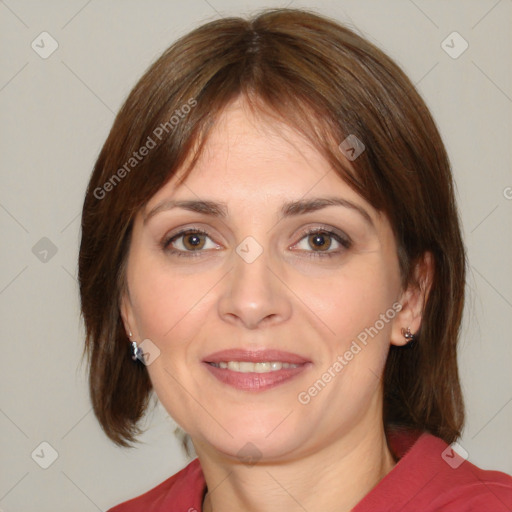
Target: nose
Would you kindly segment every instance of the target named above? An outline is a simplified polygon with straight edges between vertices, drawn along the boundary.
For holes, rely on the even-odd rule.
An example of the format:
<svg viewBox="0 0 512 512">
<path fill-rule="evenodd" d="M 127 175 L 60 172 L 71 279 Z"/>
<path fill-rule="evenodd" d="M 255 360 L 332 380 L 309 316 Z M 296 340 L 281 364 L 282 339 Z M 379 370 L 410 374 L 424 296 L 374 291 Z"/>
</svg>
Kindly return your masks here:
<svg viewBox="0 0 512 512">
<path fill-rule="evenodd" d="M 254 261 L 249 263 L 235 253 L 234 258 L 234 266 L 223 281 L 224 287 L 218 302 L 218 309 L 220 317 L 225 321 L 235 325 L 242 326 L 248 329 L 256 329 L 267 326 L 280 324 L 290 318 L 292 311 L 292 306 L 288 289 L 279 275 L 278 265 L 271 267 L 268 255 L 264 252 Z"/>
</svg>

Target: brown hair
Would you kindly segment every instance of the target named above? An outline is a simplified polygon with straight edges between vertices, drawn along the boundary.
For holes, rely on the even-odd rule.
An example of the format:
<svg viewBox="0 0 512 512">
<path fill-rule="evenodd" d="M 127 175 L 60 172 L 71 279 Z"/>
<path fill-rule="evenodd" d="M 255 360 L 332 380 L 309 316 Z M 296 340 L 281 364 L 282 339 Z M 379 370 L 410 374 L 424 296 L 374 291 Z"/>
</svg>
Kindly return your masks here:
<svg viewBox="0 0 512 512">
<path fill-rule="evenodd" d="M 140 431 L 138 425 L 147 407 L 152 385 L 145 367 L 130 360 L 128 339 L 120 316 L 119 301 L 125 287 L 125 266 L 134 216 L 192 154 L 193 158 L 185 176 L 193 166 L 220 111 L 242 94 L 256 110 L 277 117 L 305 135 L 328 160 L 342 179 L 390 220 L 396 239 L 403 286 L 413 281 L 414 264 L 429 250 L 433 256 L 434 274 L 416 343 L 410 348 L 391 346 L 384 374 L 384 423 L 427 430 L 450 443 L 459 436 L 465 418 L 458 374 L 456 349 L 464 300 L 465 258 L 448 159 L 441 138 L 427 108 L 409 79 L 392 60 L 368 41 L 330 19 L 303 10 L 269 9 L 250 19 L 226 18 L 205 24 L 178 40 L 151 66 L 132 91 L 118 114 L 94 167 L 83 205 L 79 274 L 82 313 L 86 330 L 86 350 L 90 364 L 90 392 L 95 413 L 106 434 L 117 444 L 128 446 Z M 366 149 L 349 168 L 338 146 L 351 133 L 364 143 Z"/>
</svg>

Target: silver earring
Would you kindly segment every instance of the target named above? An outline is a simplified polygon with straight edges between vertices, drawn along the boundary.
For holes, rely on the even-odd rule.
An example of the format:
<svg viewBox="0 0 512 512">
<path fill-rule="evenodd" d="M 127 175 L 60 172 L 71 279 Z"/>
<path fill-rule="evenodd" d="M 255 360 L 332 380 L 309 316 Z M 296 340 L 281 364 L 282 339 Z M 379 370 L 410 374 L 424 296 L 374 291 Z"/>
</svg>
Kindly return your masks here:
<svg viewBox="0 0 512 512">
<path fill-rule="evenodd" d="M 135 341 L 131 341 L 131 356 L 132 360 L 136 361 L 137 359 L 142 360 L 143 354 L 143 352 L 141 348 L 137 346 L 137 342 Z"/>
<path fill-rule="evenodd" d="M 136 341 L 131 340 L 132 336 L 132 333 L 130 329 L 127 334 L 128 334 L 128 338 L 130 339 L 130 347 L 131 357 L 134 361 L 138 359 L 142 352 L 142 351 L 137 345 Z"/>
<path fill-rule="evenodd" d="M 407 327 L 407 329 L 401 328 L 401 332 L 407 341 L 411 343 L 415 341 L 415 335 L 410 331 L 410 327 Z"/>
</svg>

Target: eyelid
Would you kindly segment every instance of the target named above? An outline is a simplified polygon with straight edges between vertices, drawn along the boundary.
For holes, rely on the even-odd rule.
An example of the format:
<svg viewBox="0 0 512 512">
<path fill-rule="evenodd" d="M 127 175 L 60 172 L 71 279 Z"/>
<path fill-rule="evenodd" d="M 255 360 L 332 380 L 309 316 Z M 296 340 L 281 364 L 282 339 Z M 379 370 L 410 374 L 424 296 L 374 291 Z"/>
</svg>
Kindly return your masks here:
<svg viewBox="0 0 512 512">
<path fill-rule="evenodd" d="M 299 239 L 288 248 L 293 250 L 297 246 L 307 237 L 318 233 L 325 234 L 334 239 L 341 247 L 332 250 L 330 249 L 323 251 L 296 249 L 297 252 L 299 252 L 309 258 L 326 258 L 339 257 L 352 247 L 352 241 L 350 237 L 343 232 L 331 226 L 316 226 L 307 228 L 301 231 Z"/>
<path fill-rule="evenodd" d="M 298 235 L 295 235 L 301 237 L 291 246 L 294 246 L 304 238 L 309 235 L 320 233 L 324 233 L 331 236 L 337 240 L 344 246 L 348 248 L 353 244 L 352 239 L 344 232 L 338 229 L 328 225 L 318 225 L 313 227 L 308 227 L 300 231 Z"/>
<path fill-rule="evenodd" d="M 177 228 L 162 238 L 159 245 L 165 251 L 178 256 L 185 256 L 196 257 L 208 252 L 222 248 L 222 244 L 218 243 L 207 230 L 198 226 L 189 226 Z M 293 244 L 288 246 L 288 249 L 294 249 L 302 240 L 308 236 L 319 233 L 325 234 L 329 236 L 339 243 L 342 247 L 337 249 L 324 251 L 306 250 L 300 249 L 299 252 L 306 253 L 312 257 L 325 257 L 338 255 L 351 247 L 353 242 L 351 238 L 344 232 L 329 225 L 317 225 L 304 228 L 294 237 L 300 237 Z M 188 234 L 194 234 L 196 233 L 205 236 L 216 246 L 214 249 L 183 250 L 172 247 L 171 243 Z"/>
<path fill-rule="evenodd" d="M 187 226 L 189 227 L 178 228 L 169 234 L 166 234 L 161 240 L 159 244 L 163 250 L 175 254 L 182 256 L 184 255 L 191 256 L 198 256 L 202 253 L 213 250 L 216 250 L 222 245 L 213 239 L 210 233 L 203 228 L 195 226 Z M 215 249 L 203 249 L 195 251 L 186 251 L 174 248 L 170 245 L 174 241 L 189 234 L 194 234 L 196 233 L 202 235 L 208 238 L 211 242 L 217 246 Z"/>
</svg>

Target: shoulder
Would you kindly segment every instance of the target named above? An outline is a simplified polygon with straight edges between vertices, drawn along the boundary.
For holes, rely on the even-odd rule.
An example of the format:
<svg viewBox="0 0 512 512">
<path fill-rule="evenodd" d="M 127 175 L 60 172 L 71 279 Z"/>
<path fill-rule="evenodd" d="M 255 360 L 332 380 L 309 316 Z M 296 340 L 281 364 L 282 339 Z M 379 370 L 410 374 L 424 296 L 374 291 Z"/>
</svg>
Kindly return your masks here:
<svg viewBox="0 0 512 512">
<path fill-rule="evenodd" d="M 370 510 L 410 512 L 420 510 L 427 512 L 441 511 L 446 512 L 509 512 L 512 508 L 512 477 L 502 472 L 484 470 L 471 463 L 463 449 L 454 450 L 454 446 L 446 444 L 443 440 L 428 433 L 418 434 L 416 441 L 409 445 L 403 438 L 394 441 L 404 450 L 399 454 L 400 460 L 396 465 L 356 507 L 353 512 L 363 512 Z"/>
<path fill-rule="evenodd" d="M 468 462 L 464 462 L 465 469 L 457 474 L 458 478 L 453 477 L 445 480 L 442 484 L 438 486 L 439 495 L 431 500 L 431 510 L 452 511 L 483 512 L 510 512 L 512 508 L 512 477 L 502 472 L 483 470 Z"/>
<path fill-rule="evenodd" d="M 189 511 L 200 511 L 204 492 L 206 486 L 201 468 L 198 459 L 196 458 L 184 468 L 154 488 L 144 494 L 130 500 L 122 503 L 108 510 L 108 512 L 160 512 Z"/>
<path fill-rule="evenodd" d="M 431 468 L 434 473 L 432 485 L 431 504 L 432 510 L 494 512 L 509 512 L 512 508 L 512 477 L 502 472 L 482 469 L 469 461 L 467 452 L 463 449 L 448 445 L 439 438 L 430 435 L 424 440 L 426 449 L 433 452 L 428 455 L 437 461 L 431 464 Z"/>
</svg>

